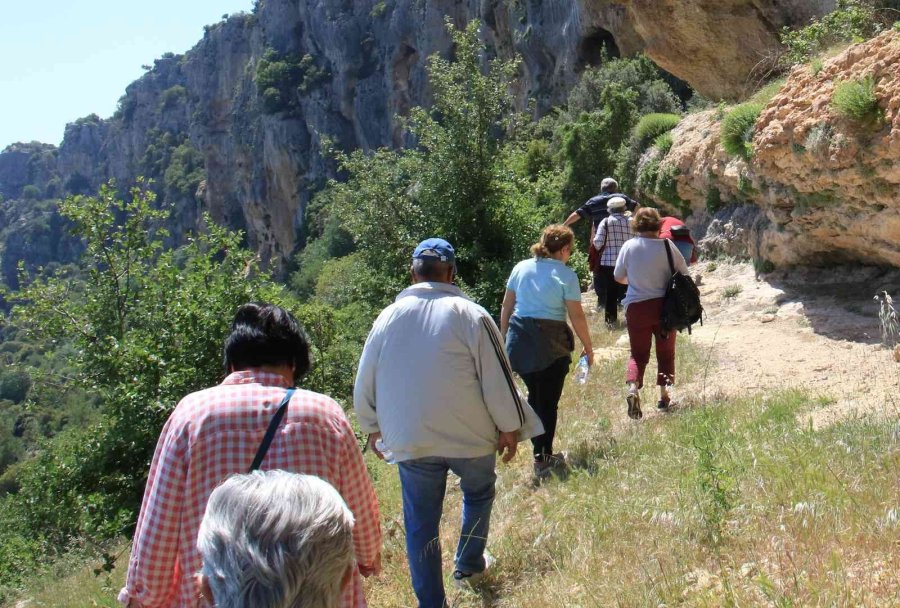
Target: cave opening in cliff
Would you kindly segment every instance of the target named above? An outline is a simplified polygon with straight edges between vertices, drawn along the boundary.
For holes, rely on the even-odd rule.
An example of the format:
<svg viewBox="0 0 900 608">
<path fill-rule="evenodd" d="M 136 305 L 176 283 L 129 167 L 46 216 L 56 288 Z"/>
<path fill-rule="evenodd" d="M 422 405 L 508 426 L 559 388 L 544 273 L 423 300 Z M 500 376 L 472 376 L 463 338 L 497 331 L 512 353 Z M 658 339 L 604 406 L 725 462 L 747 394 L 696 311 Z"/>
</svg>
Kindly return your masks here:
<svg viewBox="0 0 900 608">
<path fill-rule="evenodd" d="M 600 65 L 604 58 L 619 58 L 621 54 L 614 37 L 612 33 L 602 28 L 598 28 L 582 38 L 578 47 L 578 57 L 579 69 L 583 70 L 587 67 Z"/>
</svg>

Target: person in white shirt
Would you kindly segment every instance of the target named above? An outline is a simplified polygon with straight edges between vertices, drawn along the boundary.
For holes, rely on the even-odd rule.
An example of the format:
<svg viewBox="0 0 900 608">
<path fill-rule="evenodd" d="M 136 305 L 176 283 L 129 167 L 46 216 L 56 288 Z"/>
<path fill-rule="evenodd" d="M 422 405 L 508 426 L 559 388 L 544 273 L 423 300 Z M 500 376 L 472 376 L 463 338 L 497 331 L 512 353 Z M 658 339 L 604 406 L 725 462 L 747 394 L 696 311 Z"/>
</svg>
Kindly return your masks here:
<svg viewBox="0 0 900 608">
<path fill-rule="evenodd" d="M 657 209 L 643 207 L 637 211 L 632 220 L 632 227 L 637 236 L 624 244 L 619 252 L 614 271 L 615 280 L 628 286 L 623 302 L 631 352 L 626 372 L 628 416 L 634 419 L 642 418 L 639 390 L 643 387 L 644 371 L 649 361 L 651 342 L 655 339 L 658 371 L 656 381 L 660 391 L 660 398 L 656 406 L 661 410 L 667 409 L 671 401 L 668 390 L 675 380 L 675 350 L 676 332 L 663 330 L 661 323 L 663 300 L 668 282 L 672 275 L 665 247 L 674 247 L 668 240 L 659 238 L 661 219 Z M 672 255 L 675 271 L 688 274 L 687 265 L 682 255 Z"/>
<path fill-rule="evenodd" d="M 446 601 L 442 573 L 439 528 L 448 470 L 459 476 L 463 497 L 462 530 L 455 557 L 456 569 L 452 576 L 457 586 L 471 586 L 482 577 L 487 564 L 484 556 L 495 489 L 495 451 L 507 462 L 515 455 L 518 442 L 544 432 L 539 419 L 517 390 L 498 328 L 485 309 L 468 299 L 452 282 L 455 276 L 455 250 L 446 240 L 434 238 L 421 242 L 413 254 L 412 271 L 414 284 L 399 294 L 396 301 L 379 314 L 363 348 L 354 390 L 354 406 L 362 432 L 370 433 L 369 446 L 377 454 L 382 455 L 375 443 L 380 438 L 382 447 L 399 466 L 408 558 L 413 586 L 421 608 L 443 608 Z"/>
</svg>

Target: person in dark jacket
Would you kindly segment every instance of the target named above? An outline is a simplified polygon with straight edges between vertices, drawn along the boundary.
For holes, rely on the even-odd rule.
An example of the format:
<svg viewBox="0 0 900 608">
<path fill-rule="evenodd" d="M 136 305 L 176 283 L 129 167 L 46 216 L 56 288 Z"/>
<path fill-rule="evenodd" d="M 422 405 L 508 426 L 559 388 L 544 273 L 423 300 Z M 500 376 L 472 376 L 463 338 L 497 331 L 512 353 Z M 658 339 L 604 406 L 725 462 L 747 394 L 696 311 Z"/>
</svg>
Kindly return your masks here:
<svg viewBox="0 0 900 608">
<path fill-rule="evenodd" d="M 639 203 L 626 195 L 618 192 L 618 184 L 615 179 L 608 177 L 602 180 L 600 193 L 589 199 L 580 207 L 570 214 L 564 222 L 564 226 L 571 226 L 582 219 L 587 219 L 591 221 L 591 229 L 589 241 L 588 255 L 589 267 L 593 274 L 593 286 L 598 299 L 598 308 L 603 306 L 605 299 L 604 281 L 600 274 L 600 259 L 601 253 L 594 245 L 595 235 L 600 223 L 609 216 L 608 201 L 615 197 L 621 197 L 626 201 L 625 210 L 633 213 L 639 207 Z"/>
<path fill-rule="evenodd" d="M 574 239 L 572 229 L 555 224 L 544 230 L 540 241 L 531 247 L 534 257 L 517 264 L 509 277 L 501 311 L 501 332 L 506 338 L 506 343 L 512 369 L 522 377 L 528 389 L 528 401 L 543 423 L 544 433 L 532 438 L 535 480 L 540 481 L 549 477 L 553 470 L 565 470 L 565 455 L 553 452 L 558 405 L 574 348 L 574 337 L 566 322 L 567 314 L 583 347 L 582 354 L 587 356 L 589 365 L 594 362 L 590 333 L 582 307 L 579 281 L 574 271 L 566 265 L 571 255 Z"/>
</svg>

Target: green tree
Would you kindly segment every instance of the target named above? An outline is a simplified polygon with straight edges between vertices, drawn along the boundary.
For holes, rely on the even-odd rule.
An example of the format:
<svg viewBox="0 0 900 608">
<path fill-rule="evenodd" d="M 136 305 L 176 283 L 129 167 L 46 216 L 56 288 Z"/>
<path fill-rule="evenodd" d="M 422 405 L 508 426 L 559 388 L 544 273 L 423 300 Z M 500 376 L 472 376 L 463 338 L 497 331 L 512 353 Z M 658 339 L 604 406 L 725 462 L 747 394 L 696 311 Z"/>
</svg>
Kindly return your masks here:
<svg viewBox="0 0 900 608">
<path fill-rule="evenodd" d="M 507 137 L 515 125 L 510 87 L 518 65 L 513 61 L 492 60 L 482 72 L 483 47 L 478 38 L 478 22 L 473 22 L 458 32 L 448 23 L 454 42 L 453 61 L 435 55 L 429 59 L 428 76 L 435 95 L 431 109 L 414 108 L 407 126 L 418 141 L 417 149 L 398 151 L 380 150 L 370 155 L 359 151 L 338 157 L 340 167 L 349 176 L 345 184 L 332 183 L 328 194 L 340 219 L 361 252 L 350 264 L 363 265 L 380 278 L 381 289 L 368 299 L 374 305 L 380 305 L 407 281 L 410 252 L 416 243 L 427 236 L 440 235 L 456 245 L 459 276 L 474 297 L 489 308 L 498 306 L 504 282 L 512 263 L 524 255 L 537 230 L 533 206 L 510 197 L 512 175 L 505 165 Z"/>
<path fill-rule="evenodd" d="M 57 544 L 73 534 L 104 538 L 121 532 L 133 523 L 143 489 L 143 482 L 160 428 L 177 401 L 187 393 L 215 383 L 222 377 L 221 345 L 236 307 L 250 299 L 289 302 L 258 267 L 255 256 L 240 246 L 241 236 L 207 222 L 206 231 L 191 238 L 185 247 L 164 251 L 166 212 L 155 208 L 154 193 L 140 180 L 124 199 L 118 197 L 112 184 L 103 186 L 97 197 L 72 196 L 61 203 L 61 213 L 73 223 L 73 231 L 84 240 L 86 274 L 81 281 L 62 276 L 39 279 L 21 291 L 13 317 L 37 343 L 50 338 L 74 343 L 74 378 L 87 392 L 98 397 L 102 405 L 100 421 L 89 428 L 68 430 L 48 445 L 36 459 L 20 466 L 21 489 L 16 502 L 28 527 Z"/>
</svg>

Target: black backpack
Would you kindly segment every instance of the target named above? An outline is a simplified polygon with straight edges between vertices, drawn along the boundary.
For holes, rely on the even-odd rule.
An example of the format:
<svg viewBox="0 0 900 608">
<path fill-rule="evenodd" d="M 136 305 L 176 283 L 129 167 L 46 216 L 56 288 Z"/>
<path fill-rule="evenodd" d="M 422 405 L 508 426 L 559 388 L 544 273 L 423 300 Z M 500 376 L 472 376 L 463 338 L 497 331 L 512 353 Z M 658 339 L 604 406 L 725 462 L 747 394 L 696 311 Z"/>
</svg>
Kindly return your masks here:
<svg viewBox="0 0 900 608">
<path fill-rule="evenodd" d="M 699 290 L 691 277 L 675 270 L 671 252 L 671 246 L 667 239 L 663 239 L 671 274 L 664 297 L 661 323 L 664 331 L 675 330 L 680 331 L 686 329 L 691 333 L 691 326 L 699 321 L 702 326 L 703 308 L 701 304 Z"/>
</svg>

